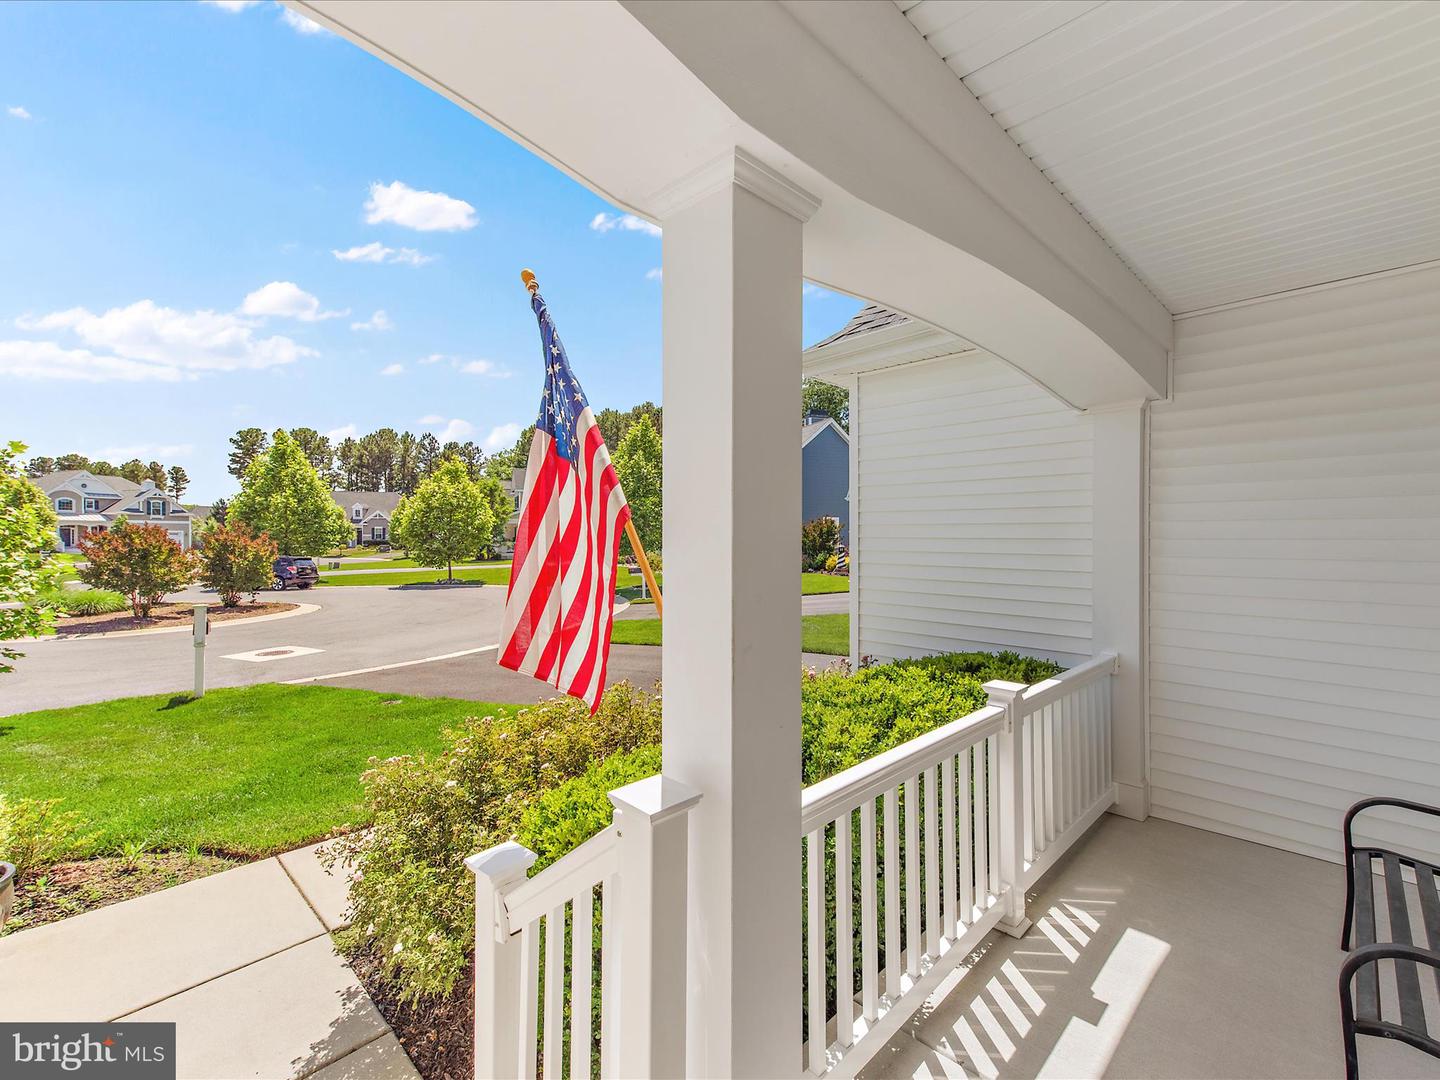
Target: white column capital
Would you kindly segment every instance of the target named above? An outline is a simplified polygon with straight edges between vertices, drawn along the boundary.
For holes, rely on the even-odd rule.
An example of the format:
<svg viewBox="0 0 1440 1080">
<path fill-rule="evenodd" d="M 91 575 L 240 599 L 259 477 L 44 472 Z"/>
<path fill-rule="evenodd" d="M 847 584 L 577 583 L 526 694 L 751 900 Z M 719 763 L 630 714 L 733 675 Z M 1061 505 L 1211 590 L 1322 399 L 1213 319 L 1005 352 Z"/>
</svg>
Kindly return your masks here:
<svg viewBox="0 0 1440 1080">
<path fill-rule="evenodd" d="M 687 811 L 701 799 L 701 793 L 689 785 L 666 777 L 662 774 L 643 779 L 609 792 L 608 796 L 614 808 L 628 819 L 642 820 L 653 826 Z"/>
<path fill-rule="evenodd" d="M 819 208 L 820 200 L 775 170 L 741 148 L 736 147 L 657 192 L 650 201 L 650 205 L 661 221 L 729 185 L 741 187 L 803 223 L 809 220 Z"/>
</svg>

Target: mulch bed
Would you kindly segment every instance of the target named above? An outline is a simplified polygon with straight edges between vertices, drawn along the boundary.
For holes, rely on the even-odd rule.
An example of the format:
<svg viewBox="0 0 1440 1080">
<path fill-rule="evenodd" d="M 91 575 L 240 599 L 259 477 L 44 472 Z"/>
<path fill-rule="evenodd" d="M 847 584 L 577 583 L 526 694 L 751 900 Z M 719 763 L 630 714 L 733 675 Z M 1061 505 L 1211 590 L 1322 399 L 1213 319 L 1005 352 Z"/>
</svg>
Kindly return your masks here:
<svg viewBox="0 0 1440 1080">
<path fill-rule="evenodd" d="M 346 957 L 360 982 L 398 1038 L 423 1080 L 473 1080 L 473 959 L 452 994 L 448 998 L 429 1000 L 413 1006 L 399 1003 L 395 985 L 383 976 L 381 954 L 371 945 L 366 945 Z"/>
<path fill-rule="evenodd" d="M 91 634 L 183 625 L 189 626 L 193 619 L 193 605 L 179 604 L 163 604 L 154 606 L 150 619 L 138 619 L 127 610 L 98 616 L 74 616 L 57 619 L 55 629 L 57 635 Z M 209 618 L 212 623 L 242 619 L 292 610 L 299 606 L 293 603 L 259 602 L 228 609 L 218 605 L 209 606 Z"/>
<path fill-rule="evenodd" d="M 57 864 L 27 875 L 17 886 L 14 906 L 2 932 L 7 935 L 160 890 L 234 867 L 240 860 L 205 854 L 159 852 L 142 854 L 132 861 L 119 857 L 105 857 Z"/>
</svg>

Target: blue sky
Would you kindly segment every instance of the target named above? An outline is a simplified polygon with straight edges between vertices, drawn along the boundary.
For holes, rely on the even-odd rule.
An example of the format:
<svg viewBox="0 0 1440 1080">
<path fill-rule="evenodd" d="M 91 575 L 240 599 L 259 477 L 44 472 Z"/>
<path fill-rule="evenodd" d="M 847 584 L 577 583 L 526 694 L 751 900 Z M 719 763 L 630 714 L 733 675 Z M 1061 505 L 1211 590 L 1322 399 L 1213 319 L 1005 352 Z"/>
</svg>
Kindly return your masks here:
<svg viewBox="0 0 1440 1080">
<path fill-rule="evenodd" d="M 0 439 L 21 439 L 37 454 L 81 453 L 117 462 L 132 457 L 184 465 L 193 480 L 186 500 L 208 501 L 233 490 L 225 465 L 228 437 L 240 426 L 309 426 L 339 435 L 387 426 L 505 446 L 533 415 L 541 384 L 536 326 L 517 277 L 521 266 L 534 267 L 594 407 L 660 400 L 660 236 L 446 100 L 349 44 L 268 1 L 259 3 L 0 4 Z M 859 305 L 850 298 L 807 288 L 804 333 L 808 344 L 843 324 Z"/>
</svg>

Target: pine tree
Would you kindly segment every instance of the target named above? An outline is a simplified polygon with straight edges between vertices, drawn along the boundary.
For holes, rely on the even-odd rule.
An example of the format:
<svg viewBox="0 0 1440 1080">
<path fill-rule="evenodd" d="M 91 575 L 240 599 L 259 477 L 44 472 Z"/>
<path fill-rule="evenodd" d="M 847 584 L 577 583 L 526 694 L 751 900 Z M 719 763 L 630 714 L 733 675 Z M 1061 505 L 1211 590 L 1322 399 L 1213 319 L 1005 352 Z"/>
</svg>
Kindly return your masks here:
<svg viewBox="0 0 1440 1080">
<path fill-rule="evenodd" d="M 228 471 L 238 479 L 243 480 L 250 464 L 261 454 L 265 452 L 267 445 L 267 437 L 264 431 L 256 426 L 239 430 L 229 441 L 233 449 L 229 456 Z"/>
<path fill-rule="evenodd" d="M 189 478 L 185 469 L 181 465 L 171 467 L 168 471 L 168 489 L 170 494 L 178 500 L 183 496 L 189 485 Z"/>
</svg>

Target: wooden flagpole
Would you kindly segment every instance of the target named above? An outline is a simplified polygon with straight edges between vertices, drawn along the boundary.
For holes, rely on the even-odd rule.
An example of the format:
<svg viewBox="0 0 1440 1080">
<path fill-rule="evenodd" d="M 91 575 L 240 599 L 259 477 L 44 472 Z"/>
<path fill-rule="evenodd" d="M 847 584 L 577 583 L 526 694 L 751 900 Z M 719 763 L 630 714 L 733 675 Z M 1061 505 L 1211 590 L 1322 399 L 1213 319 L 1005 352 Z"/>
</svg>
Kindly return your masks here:
<svg viewBox="0 0 1440 1080">
<path fill-rule="evenodd" d="M 663 619 L 663 597 L 657 584 L 645 550 L 632 521 L 627 519 L 625 530 L 637 558 L 645 582 L 654 599 L 657 618 Z M 522 269 L 520 276 L 523 284 L 532 295 L 538 291 L 538 282 L 533 272 L 528 269 Z"/>
</svg>

